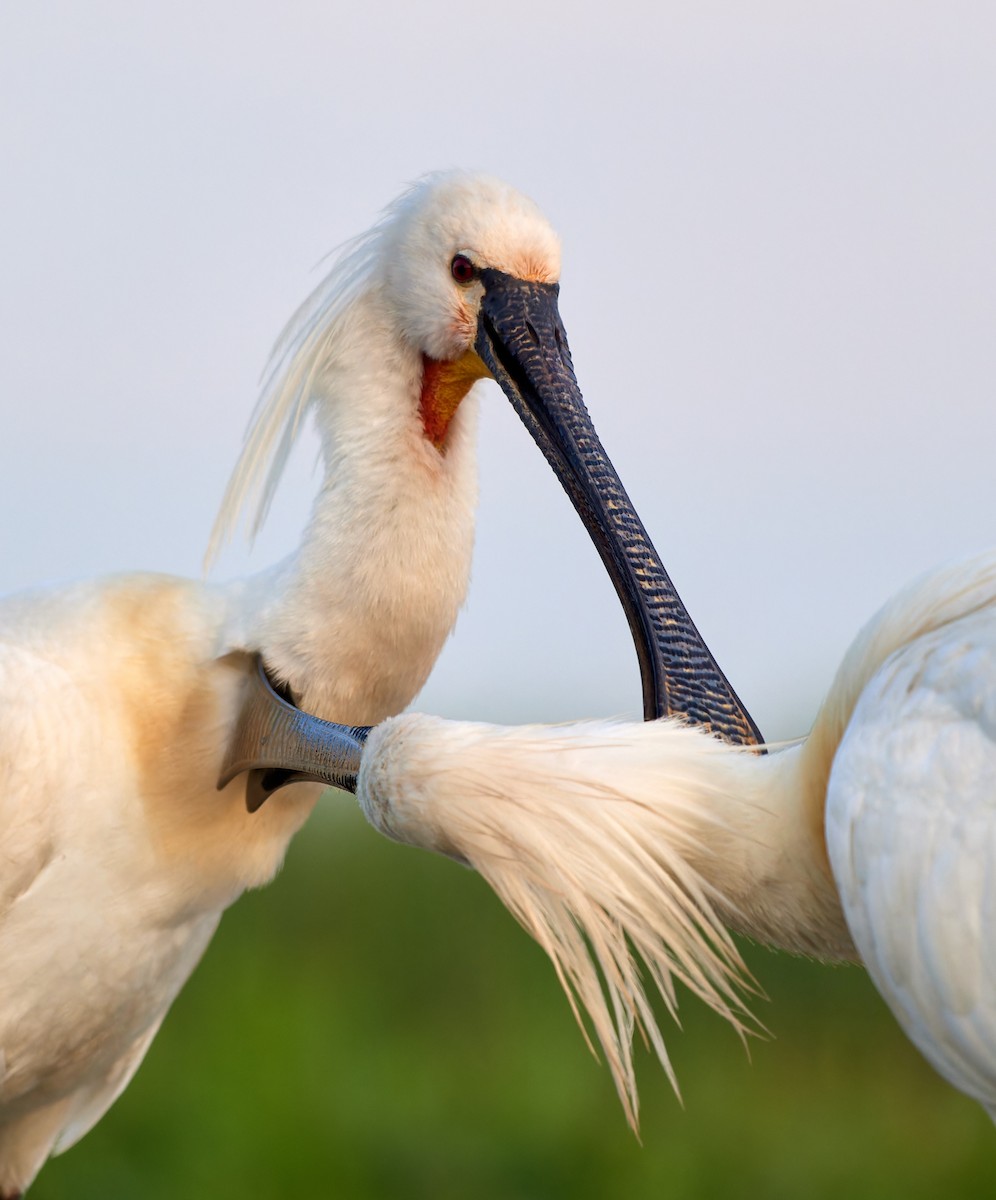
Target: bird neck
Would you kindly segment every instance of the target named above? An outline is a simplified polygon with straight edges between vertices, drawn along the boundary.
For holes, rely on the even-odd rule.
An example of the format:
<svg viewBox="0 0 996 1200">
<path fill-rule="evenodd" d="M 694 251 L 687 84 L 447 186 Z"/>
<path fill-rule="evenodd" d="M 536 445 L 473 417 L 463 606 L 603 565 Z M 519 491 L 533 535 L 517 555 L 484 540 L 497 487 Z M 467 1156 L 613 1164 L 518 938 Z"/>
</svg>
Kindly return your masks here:
<svg viewBox="0 0 996 1200">
<path fill-rule="evenodd" d="M 695 758 L 702 775 L 692 797 L 695 809 L 704 816 L 700 829 L 704 853 L 690 855 L 690 862 L 720 897 L 718 905 L 729 928 L 775 947 L 823 959 L 853 960 L 857 957 L 840 903 L 827 852 L 824 825 L 828 763 L 813 753 L 807 741 L 758 755 L 718 745 L 718 754 Z M 659 794 L 665 800 L 670 790 L 665 784 Z"/>
<path fill-rule="evenodd" d="M 440 447 L 428 438 L 420 410 L 423 364 L 421 353 L 399 341 L 375 292 L 358 300 L 337 335 L 338 350 L 320 378 L 321 398 L 313 407 L 322 448 L 323 478 L 298 552 L 265 578 L 257 644 L 274 674 L 289 685 L 302 705 L 318 715 L 352 724 L 371 724 L 407 706 L 422 686 L 454 623 L 468 586 L 476 505 L 476 401 L 468 396 L 454 413 Z"/>
</svg>

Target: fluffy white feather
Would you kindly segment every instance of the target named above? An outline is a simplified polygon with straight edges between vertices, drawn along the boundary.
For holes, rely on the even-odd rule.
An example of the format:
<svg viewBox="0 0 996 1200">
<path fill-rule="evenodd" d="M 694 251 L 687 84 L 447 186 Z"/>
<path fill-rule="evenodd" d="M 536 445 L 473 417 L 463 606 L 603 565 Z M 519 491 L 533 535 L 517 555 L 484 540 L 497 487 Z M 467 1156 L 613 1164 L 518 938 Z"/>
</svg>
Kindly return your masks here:
<svg viewBox="0 0 996 1200">
<path fill-rule="evenodd" d="M 698 730 L 672 722 L 655 726 L 591 722 L 568 726 L 503 728 L 408 715 L 388 721 L 372 733 L 357 791 L 368 819 L 385 835 L 455 857 L 480 872 L 519 921 L 550 956 L 580 1024 L 585 1011 L 604 1050 L 628 1119 L 637 1125 L 638 1099 L 630 1048 L 635 1028 L 649 1040 L 676 1090 L 677 1082 L 643 983 L 641 964 L 673 1017 L 677 1009 L 676 978 L 744 1033 L 751 1023 L 737 992 L 749 983 L 741 957 L 721 918 L 721 897 L 699 865 L 714 854 L 709 845 L 726 840 L 719 796 L 737 793 L 748 753 L 731 751 Z M 666 763 L 667 785 L 662 788 L 661 763 Z"/>
<path fill-rule="evenodd" d="M 254 538 L 264 523 L 289 456 L 310 407 L 323 395 L 322 375 L 336 355 L 336 337 L 341 335 L 341 318 L 369 282 L 379 258 L 385 230 L 403 201 L 412 197 L 412 191 L 387 208 L 378 224 L 340 247 L 330 271 L 293 314 L 275 344 L 263 376 L 260 395 L 246 431 L 242 449 L 226 489 L 211 533 L 204 565 L 210 567 L 225 542 L 233 535 L 240 516 L 249 509 L 249 537 Z"/>
</svg>

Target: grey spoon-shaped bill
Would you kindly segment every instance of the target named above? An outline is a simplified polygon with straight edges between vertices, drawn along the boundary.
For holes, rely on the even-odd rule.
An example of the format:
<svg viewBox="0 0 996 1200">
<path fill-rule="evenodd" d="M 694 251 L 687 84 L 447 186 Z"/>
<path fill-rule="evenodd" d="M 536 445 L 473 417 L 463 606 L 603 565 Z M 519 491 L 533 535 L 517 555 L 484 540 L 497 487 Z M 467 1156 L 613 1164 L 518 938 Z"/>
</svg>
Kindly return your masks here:
<svg viewBox="0 0 996 1200">
<path fill-rule="evenodd" d="M 678 714 L 737 744 L 762 744 L 760 733 L 713 658 L 684 607 L 594 430 L 575 376 L 558 306 L 559 285 L 524 281 L 492 269 L 482 269 L 479 276 L 484 288 L 475 348 L 550 463 L 592 537 L 622 603 L 633 635 L 642 678 L 645 720 Z M 302 712 L 277 694 L 261 666 L 247 696 L 218 786 L 223 786 L 243 770 L 250 770 L 246 802 L 254 810 L 276 789 L 289 783 L 308 780 L 353 790 L 365 731 L 324 721 Z"/>
</svg>

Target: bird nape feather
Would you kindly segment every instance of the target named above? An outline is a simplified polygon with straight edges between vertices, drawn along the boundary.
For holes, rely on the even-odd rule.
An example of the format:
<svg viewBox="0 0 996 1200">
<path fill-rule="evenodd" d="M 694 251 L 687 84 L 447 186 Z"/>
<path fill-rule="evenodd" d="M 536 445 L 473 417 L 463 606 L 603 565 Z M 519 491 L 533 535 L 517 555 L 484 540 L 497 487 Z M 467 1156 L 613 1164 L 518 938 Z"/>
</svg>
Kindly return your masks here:
<svg viewBox="0 0 996 1200">
<path fill-rule="evenodd" d="M 260 394 L 245 433 L 242 450 L 228 483 L 211 532 L 205 557 L 205 569 L 212 567 L 225 543 L 234 535 L 241 517 L 247 520 L 250 540 L 254 539 L 264 524 L 292 450 L 310 408 L 319 402 L 324 392 L 322 375 L 336 356 L 336 339 L 343 336 L 343 317 L 375 276 L 391 226 L 398 220 L 407 205 L 415 205 L 433 180 L 443 183 L 445 176 L 441 173 L 427 177 L 385 208 L 380 220 L 367 231 L 345 242 L 332 255 L 332 267 L 290 318 L 273 347 L 261 380 Z"/>
<path fill-rule="evenodd" d="M 723 896 L 698 866 L 722 834 L 719 806 L 701 782 L 703 756 L 719 767 L 709 787 L 733 791 L 741 761 L 752 756 L 679 721 L 635 725 L 594 721 L 558 726 L 506 727 L 449 721 L 412 714 L 393 719 L 371 732 L 357 791 L 367 820 L 388 837 L 446 854 L 476 869 L 550 957 L 583 1033 L 587 1017 L 603 1050 L 629 1122 L 638 1126 L 638 1094 L 631 1055 L 634 1031 L 650 1043 L 676 1092 L 679 1087 L 643 980 L 646 975 L 670 1015 L 677 1020 L 676 979 L 726 1019 L 741 1036 L 759 1027 L 742 1003 L 741 991 L 754 989 L 741 956 L 722 919 Z M 659 738 L 666 726 L 670 753 L 667 804 L 660 803 Z"/>
</svg>

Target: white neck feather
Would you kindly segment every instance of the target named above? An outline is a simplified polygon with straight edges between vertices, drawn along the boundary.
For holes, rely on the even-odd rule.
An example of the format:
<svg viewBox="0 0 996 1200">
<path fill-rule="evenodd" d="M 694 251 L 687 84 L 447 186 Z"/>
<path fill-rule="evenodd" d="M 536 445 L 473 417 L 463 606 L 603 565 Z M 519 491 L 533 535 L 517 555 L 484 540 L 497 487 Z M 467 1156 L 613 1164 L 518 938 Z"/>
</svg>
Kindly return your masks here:
<svg viewBox="0 0 996 1200">
<path fill-rule="evenodd" d="M 637 1097 L 630 1052 L 634 1024 L 642 1026 L 674 1083 L 664 1044 L 641 984 L 640 957 L 669 1007 L 676 1005 L 673 977 L 679 978 L 741 1031 L 751 1023 L 736 992 L 745 979 L 743 964 L 726 926 L 795 950 L 836 958 L 854 955 L 826 862 L 821 831 L 798 747 L 763 756 L 728 746 L 697 729 L 666 722 L 634 725 L 597 722 L 551 727 L 496 727 L 405 715 L 385 723 L 370 736 L 357 793 L 368 819 L 386 835 L 464 860 L 481 873 L 520 921 L 548 952 L 568 993 L 587 1011 L 608 1058 L 626 1111 L 635 1123 Z"/>
<path fill-rule="evenodd" d="M 369 287 L 340 314 L 307 383 L 322 447 L 325 473 L 298 553 L 241 586 L 235 638 L 245 649 L 260 650 L 273 674 L 290 685 L 301 704 L 314 714 L 350 724 L 372 724 L 404 708 L 419 691 L 453 626 L 469 581 L 476 503 L 476 398 L 468 395 L 456 413 L 442 454 L 427 440 L 419 413 L 422 355 L 397 337 L 379 291 Z M 247 473 L 259 475 L 268 453 L 279 458 L 285 451 L 274 430 L 258 432 L 268 413 L 263 411 L 249 440 L 241 469 L 233 478 L 233 496 L 244 502 L 251 488 Z M 232 517 L 226 505 L 221 522 Z M 284 422 L 297 419 L 284 411 Z"/>
</svg>

